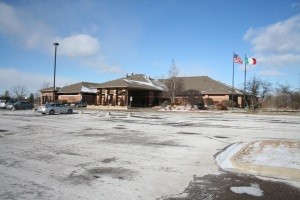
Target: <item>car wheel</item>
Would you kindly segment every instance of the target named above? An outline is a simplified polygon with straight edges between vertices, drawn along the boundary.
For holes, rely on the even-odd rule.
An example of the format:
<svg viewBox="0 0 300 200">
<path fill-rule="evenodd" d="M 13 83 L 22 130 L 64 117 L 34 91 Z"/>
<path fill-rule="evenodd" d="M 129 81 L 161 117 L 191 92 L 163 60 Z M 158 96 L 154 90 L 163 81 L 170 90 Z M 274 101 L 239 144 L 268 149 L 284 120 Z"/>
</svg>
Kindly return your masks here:
<svg viewBox="0 0 300 200">
<path fill-rule="evenodd" d="M 49 115 L 54 115 L 55 111 L 53 109 L 49 111 Z"/>
<path fill-rule="evenodd" d="M 68 114 L 72 114 L 72 110 L 70 108 L 67 113 Z"/>
<path fill-rule="evenodd" d="M 45 115 L 47 113 L 42 113 L 42 115 Z"/>
<path fill-rule="evenodd" d="M 11 109 L 14 110 L 18 110 L 18 107 L 15 106 Z"/>
</svg>

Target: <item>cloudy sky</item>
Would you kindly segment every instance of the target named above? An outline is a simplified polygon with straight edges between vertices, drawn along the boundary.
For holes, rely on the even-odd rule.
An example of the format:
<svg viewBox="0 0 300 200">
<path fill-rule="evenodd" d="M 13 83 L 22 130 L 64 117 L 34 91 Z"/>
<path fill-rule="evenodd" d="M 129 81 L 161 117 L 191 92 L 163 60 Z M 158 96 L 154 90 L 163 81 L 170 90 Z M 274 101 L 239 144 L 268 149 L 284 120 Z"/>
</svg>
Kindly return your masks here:
<svg viewBox="0 0 300 200">
<path fill-rule="evenodd" d="M 54 49 L 53 42 L 58 42 L 57 55 L 56 86 L 62 86 L 82 81 L 86 81 L 99 83 L 122 77 L 127 73 L 140 73 L 157 78 L 166 77 L 173 59 L 180 71 L 180 76 L 209 76 L 230 85 L 232 85 L 233 51 L 242 57 L 255 57 L 258 63 L 254 66 L 249 66 L 247 73 L 248 78 L 255 76 L 273 83 L 289 84 L 295 89 L 300 88 L 300 0 L 252 0 L 251 4 L 238 0 L 102 0 L 53 0 L 49 1 L 35 0 L 0 0 L 0 95 L 18 85 L 24 85 L 28 92 L 35 92 L 46 83 L 53 86 L 54 56 Z M 235 64 L 235 86 L 241 88 L 244 80 L 243 65 Z"/>
</svg>

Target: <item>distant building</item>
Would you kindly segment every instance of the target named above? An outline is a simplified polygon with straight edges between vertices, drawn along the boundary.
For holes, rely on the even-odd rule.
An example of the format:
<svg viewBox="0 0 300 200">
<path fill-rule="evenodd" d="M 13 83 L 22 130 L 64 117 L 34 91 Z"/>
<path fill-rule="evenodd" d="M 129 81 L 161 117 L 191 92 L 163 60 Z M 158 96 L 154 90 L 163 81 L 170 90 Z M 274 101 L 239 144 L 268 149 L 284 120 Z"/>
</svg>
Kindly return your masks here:
<svg viewBox="0 0 300 200">
<path fill-rule="evenodd" d="M 121 78 L 103 83 L 96 85 L 97 93 L 97 105 L 107 105 L 109 104 L 113 106 L 126 106 L 130 105 L 130 96 L 132 101 L 131 104 L 133 106 L 153 106 L 161 104 L 161 96 L 162 92 L 166 89 L 165 85 L 155 79 L 146 76 L 142 74 L 131 74 Z"/>
<path fill-rule="evenodd" d="M 190 90 L 194 90 L 199 92 L 202 96 L 204 98 L 210 98 L 215 102 L 220 102 L 220 103 L 225 100 L 233 100 L 233 102 L 238 103 L 239 106 L 244 105 L 243 102 L 243 92 L 237 89 L 234 89 L 226 84 L 215 80 L 207 76 L 197 76 L 193 77 L 177 77 L 182 79 L 183 85 L 184 90 L 182 95 L 179 95 L 179 97 L 184 97 L 185 92 Z"/>
<path fill-rule="evenodd" d="M 85 82 L 81 82 L 73 84 L 61 88 L 57 87 L 55 93 L 57 98 L 53 99 L 53 87 L 51 88 L 47 88 L 40 90 L 41 94 L 41 104 L 43 104 L 47 102 L 56 101 L 66 102 L 71 103 L 83 100 L 87 102 L 88 104 L 93 105 L 95 104 L 96 94 L 96 89 L 93 87 L 98 84 L 95 83 Z"/>
<path fill-rule="evenodd" d="M 96 102 L 95 103 L 96 95 L 96 89 L 94 88 L 97 84 L 98 83 L 84 82 L 80 82 L 78 83 L 72 84 L 61 88 L 59 92 L 58 90 L 58 100 L 70 103 L 81 101 L 81 100 L 86 102 L 90 105 L 94 105 Z"/>
<path fill-rule="evenodd" d="M 118 79 L 102 83 L 81 82 L 56 89 L 55 93 L 57 96 L 54 100 L 64 101 L 70 103 L 76 102 L 82 100 L 86 101 L 90 105 L 97 105 L 126 106 L 130 105 L 130 99 L 132 106 L 140 107 L 161 105 L 164 101 L 168 99 L 165 95 L 168 88 L 163 84 L 164 80 L 158 80 L 142 74 L 131 74 Z M 182 79 L 183 89 L 180 94 L 177 95 L 176 100 L 180 101 L 185 98 L 186 92 L 191 90 L 195 91 L 204 98 L 210 98 L 215 102 L 221 102 L 225 100 L 231 100 L 241 106 L 244 105 L 242 92 L 227 85 L 223 83 L 206 76 L 197 76 L 193 77 L 176 77 Z M 49 102 L 53 100 L 53 88 L 41 89 L 41 103 Z"/>
<path fill-rule="evenodd" d="M 55 92 L 53 88 L 54 87 L 48 87 L 50 88 L 45 88 L 40 90 L 41 94 L 41 99 L 40 97 L 41 104 L 43 104 L 49 102 L 56 101 L 58 99 L 58 95 L 57 92 L 62 88 L 58 87 L 55 87 Z"/>
</svg>

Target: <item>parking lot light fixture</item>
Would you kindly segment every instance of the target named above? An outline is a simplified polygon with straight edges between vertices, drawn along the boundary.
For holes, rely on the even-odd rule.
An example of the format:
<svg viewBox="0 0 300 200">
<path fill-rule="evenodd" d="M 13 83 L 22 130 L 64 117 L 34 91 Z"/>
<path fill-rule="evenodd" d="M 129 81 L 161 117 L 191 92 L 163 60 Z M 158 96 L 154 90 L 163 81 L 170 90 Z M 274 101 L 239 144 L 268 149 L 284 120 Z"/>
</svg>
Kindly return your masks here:
<svg viewBox="0 0 300 200">
<path fill-rule="evenodd" d="M 110 99 L 110 95 L 108 93 L 107 100 L 108 104 L 107 102 L 108 106 L 108 110 L 107 115 L 110 115 L 109 107 Z"/>
<path fill-rule="evenodd" d="M 56 71 L 56 61 L 57 47 L 57 46 L 60 44 L 56 42 L 52 44 L 55 46 L 55 50 L 54 65 L 54 74 L 53 89 L 53 101 L 55 101 L 55 85 Z"/>
</svg>

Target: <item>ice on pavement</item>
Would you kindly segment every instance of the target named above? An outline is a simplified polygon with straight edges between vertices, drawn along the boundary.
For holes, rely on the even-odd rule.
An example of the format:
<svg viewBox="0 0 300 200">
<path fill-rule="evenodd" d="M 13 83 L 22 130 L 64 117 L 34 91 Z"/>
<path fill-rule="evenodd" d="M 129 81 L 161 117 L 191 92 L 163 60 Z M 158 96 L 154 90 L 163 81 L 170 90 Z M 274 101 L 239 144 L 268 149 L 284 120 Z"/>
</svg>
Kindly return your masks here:
<svg viewBox="0 0 300 200">
<path fill-rule="evenodd" d="M 235 193 L 242 194 L 246 194 L 254 196 L 259 197 L 263 196 L 263 192 L 260 188 L 258 184 L 251 184 L 251 186 L 244 186 L 234 187 L 230 187 L 230 190 Z"/>
</svg>

